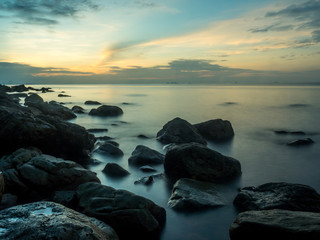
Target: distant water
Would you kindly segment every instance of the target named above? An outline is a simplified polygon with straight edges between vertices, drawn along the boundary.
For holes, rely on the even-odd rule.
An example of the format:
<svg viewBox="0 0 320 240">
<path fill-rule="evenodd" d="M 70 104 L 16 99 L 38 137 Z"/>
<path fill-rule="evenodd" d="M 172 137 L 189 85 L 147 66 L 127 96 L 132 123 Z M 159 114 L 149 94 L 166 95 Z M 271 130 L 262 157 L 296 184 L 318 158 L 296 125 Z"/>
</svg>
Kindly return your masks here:
<svg viewBox="0 0 320 240">
<path fill-rule="evenodd" d="M 232 203 L 239 187 L 258 185 L 269 182 L 277 182 L 282 181 L 309 185 L 320 192 L 320 123 L 320 86 L 313 87 L 227 86 L 189 86 L 167 85 L 163 86 L 121 85 L 52 85 L 55 92 L 41 94 L 45 101 L 55 100 L 59 102 L 64 102 L 67 107 L 78 105 L 84 107 L 88 113 L 93 106 L 84 105 L 85 100 L 94 100 L 102 103 L 121 107 L 125 113 L 121 116 L 109 118 L 93 117 L 79 114 L 77 119 L 70 121 L 88 128 L 109 128 L 108 132 L 96 136 L 108 135 L 118 142 L 124 153 L 123 158 L 113 158 L 102 154 L 94 153 L 93 158 L 100 160 L 102 164 L 90 167 L 91 170 L 95 171 L 103 184 L 109 185 L 117 189 L 125 189 L 146 197 L 167 209 L 167 221 L 161 239 L 170 240 L 177 239 L 192 240 L 207 239 L 224 240 L 229 239 L 228 228 L 238 213 Z M 142 144 L 164 153 L 163 145 L 155 139 L 156 134 L 165 123 L 178 116 L 193 124 L 212 119 L 220 118 L 228 120 L 232 123 L 235 132 L 235 136 L 232 141 L 222 144 L 208 143 L 209 147 L 226 155 L 231 156 L 239 160 L 242 166 L 242 175 L 239 180 L 224 187 L 224 195 L 228 202 L 226 206 L 210 210 L 192 213 L 185 213 L 173 211 L 167 207 L 167 202 L 171 192 L 171 185 L 164 180 L 158 179 L 152 186 L 135 185 L 134 181 L 144 176 L 150 175 L 128 165 L 128 159 L 136 146 Z M 114 179 L 106 176 L 101 172 L 107 162 L 115 162 L 131 172 L 130 176 L 120 179 Z M 286 143 L 299 138 L 311 138 L 315 141 L 314 145 L 299 147 L 288 147 Z M 303 131 L 307 135 L 275 134 L 274 130 Z M 57 97 L 61 90 L 72 97 L 66 98 Z M 150 139 L 141 139 L 136 137 L 140 134 L 146 135 Z M 163 166 L 155 166 L 159 173 L 163 172 Z"/>
</svg>

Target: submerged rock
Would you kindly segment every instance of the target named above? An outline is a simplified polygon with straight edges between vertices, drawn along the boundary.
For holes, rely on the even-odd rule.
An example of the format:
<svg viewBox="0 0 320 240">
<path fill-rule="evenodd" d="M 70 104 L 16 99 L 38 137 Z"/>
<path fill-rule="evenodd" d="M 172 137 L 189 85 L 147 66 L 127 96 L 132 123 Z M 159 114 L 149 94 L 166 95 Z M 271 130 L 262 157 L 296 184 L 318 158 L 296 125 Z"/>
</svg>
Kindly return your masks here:
<svg viewBox="0 0 320 240">
<path fill-rule="evenodd" d="M 225 141 L 230 139 L 234 137 L 234 132 L 231 124 L 229 121 L 220 119 L 213 119 L 215 120 L 211 120 L 193 125 L 199 132 L 202 136 L 210 140 L 215 141 Z"/>
<path fill-rule="evenodd" d="M 73 106 L 71 110 L 75 113 L 82 114 L 84 113 L 84 109 L 80 106 L 74 105 L 76 106 Z"/>
<path fill-rule="evenodd" d="M 180 210 L 188 210 L 201 209 L 211 207 L 217 207 L 225 205 L 225 201 L 218 191 L 216 185 L 212 183 L 199 181 L 191 179 L 185 178 L 181 178 L 174 184 L 171 196 L 168 202 L 168 206 L 175 209 Z"/>
<path fill-rule="evenodd" d="M 123 113 L 122 109 L 116 106 L 104 105 L 102 105 L 96 109 L 92 109 L 89 113 L 89 115 L 98 116 L 108 117 L 109 116 L 118 116 L 123 114 Z"/>
<path fill-rule="evenodd" d="M 64 94 L 58 94 L 58 97 L 72 97 L 70 95 Z"/>
<path fill-rule="evenodd" d="M 206 144 L 206 142 L 203 138 L 198 132 L 197 129 L 188 122 L 185 120 L 178 117 L 166 123 L 163 127 L 157 134 L 157 140 L 165 144 L 173 143 L 177 143 L 177 144 L 194 142 L 202 144 Z"/>
<path fill-rule="evenodd" d="M 157 170 L 152 167 L 148 165 L 143 165 L 145 166 L 141 166 L 139 169 L 144 172 L 156 172 Z"/>
<path fill-rule="evenodd" d="M 103 144 L 98 148 L 98 151 L 109 154 L 110 155 L 117 157 L 123 156 L 123 154 L 122 150 L 117 147 L 114 145 L 110 143 L 107 142 Z"/>
<path fill-rule="evenodd" d="M 235 206 L 241 211 L 256 210 L 281 209 L 298 211 L 315 212 L 320 212 L 320 195 L 312 188 L 308 186 L 299 184 L 294 184 L 281 182 L 279 183 L 268 183 L 261 185 L 257 187 L 246 187 L 241 189 L 239 193 L 236 197 L 234 201 Z"/>
<path fill-rule="evenodd" d="M 174 146 L 169 149 L 165 156 L 164 165 L 165 172 L 168 177 L 175 181 L 181 178 L 189 178 L 202 181 L 217 182 L 224 181 L 228 181 L 233 179 L 241 174 L 241 166 L 239 161 L 233 158 L 225 156 L 201 144 L 195 143 L 188 143 Z"/>
<path fill-rule="evenodd" d="M 129 164 L 131 165 L 138 166 L 142 166 L 148 164 L 152 165 L 153 164 L 162 164 L 164 160 L 164 155 L 158 152 L 157 151 L 142 145 L 138 145 L 132 153 L 132 154 L 128 160 Z"/>
<path fill-rule="evenodd" d="M 84 104 L 87 105 L 101 105 L 101 103 L 97 101 L 93 101 L 89 100 L 87 102 L 86 100 Z"/>
<path fill-rule="evenodd" d="M 294 135 L 305 135 L 306 133 L 302 131 L 293 131 L 279 130 L 275 130 L 274 133 L 281 135 L 285 135 L 289 134 Z"/>
<path fill-rule="evenodd" d="M 292 141 L 286 144 L 289 146 L 303 146 L 313 144 L 314 142 L 311 138 L 308 138 L 304 139 L 300 139 Z"/>
<path fill-rule="evenodd" d="M 106 224 L 96 219 L 88 217 L 82 214 L 67 208 L 59 204 L 51 202 L 46 202 L 38 202 L 17 206 L 1 211 L 0 218 L 0 239 L 78 239 L 101 240 L 117 240 L 118 236 L 112 228 Z"/>
<path fill-rule="evenodd" d="M 249 211 L 239 214 L 230 228 L 230 240 L 240 240 L 244 239 L 249 240 L 255 240 L 257 239 L 262 240 L 279 239 L 302 240 L 300 239 L 316 240 L 320 239 L 320 213 L 315 213 L 296 211 L 291 211 L 275 209 L 276 210 Z"/>
<path fill-rule="evenodd" d="M 137 184 L 150 185 L 157 179 L 162 179 L 164 178 L 164 174 L 162 173 L 157 173 L 159 174 L 155 174 L 148 176 L 143 177 L 135 181 L 134 184 Z"/>
<path fill-rule="evenodd" d="M 166 214 L 165 209 L 157 205 L 152 201 L 125 190 L 115 190 L 114 188 L 95 183 L 87 183 L 79 186 L 77 190 L 77 195 L 79 200 L 78 207 L 79 210 L 88 215 L 103 221 L 115 229 L 121 239 L 157 239 L 166 219 Z"/>
<path fill-rule="evenodd" d="M 103 172 L 109 176 L 114 177 L 123 177 L 129 175 L 130 173 L 126 170 L 117 164 L 115 163 L 107 163 L 104 169 L 103 168 Z"/>
<path fill-rule="evenodd" d="M 105 128 L 90 128 L 92 129 L 87 129 L 88 132 L 95 133 L 106 132 L 109 130 Z"/>
</svg>

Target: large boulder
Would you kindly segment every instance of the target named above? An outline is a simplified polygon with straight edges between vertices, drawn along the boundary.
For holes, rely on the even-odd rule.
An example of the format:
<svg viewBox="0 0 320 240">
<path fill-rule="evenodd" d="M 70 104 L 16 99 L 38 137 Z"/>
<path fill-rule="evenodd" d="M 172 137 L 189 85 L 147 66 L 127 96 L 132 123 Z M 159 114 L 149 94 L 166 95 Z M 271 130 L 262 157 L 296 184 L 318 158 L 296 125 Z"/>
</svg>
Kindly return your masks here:
<svg viewBox="0 0 320 240">
<path fill-rule="evenodd" d="M 142 145 L 138 145 L 132 153 L 132 154 L 128 160 L 129 164 L 132 165 L 137 166 L 141 166 L 149 164 L 150 165 L 159 164 L 163 164 L 164 159 L 164 155 L 158 152 L 157 151 Z"/>
<path fill-rule="evenodd" d="M 25 98 L 25 105 L 27 105 L 35 103 L 39 103 L 44 102 L 43 98 L 37 94 L 31 94 Z"/>
<path fill-rule="evenodd" d="M 118 236 L 112 228 L 106 224 L 96 219 L 88 217 L 82 214 L 56 203 L 43 201 L 17 206 L 1 211 L 0 218 L 0 239 L 5 239 L 9 240 L 18 239 L 30 240 L 35 239 L 59 239 L 70 240 L 75 239 L 98 240 L 117 240 Z"/>
<path fill-rule="evenodd" d="M 181 178 L 189 178 L 202 181 L 217 182 L 228 181 L 233 179 L 241 174 L 241 166 L 239 161 L 235 159 L 221 154 L 201 144 L 195 143 L 187 143 L 185 144 L 177 145 L 169 149 L 165 156 L 164 165 L 165 172 L 168 177 L 175 181 Z"/>
<path fill-rule="evenodd" d="M 103 172 L 109 176 L 114 177 L 122 177 L 126 176 L 130 174 L 128 171 L 117 164 L 115 163 L 107 163 L 104 169 L 103 168 Z"/>
<path fill-rule="evenodd" d="M 205 182 L 195 180 L 186 178 L 179 179 L 174 185 L 171 196 L 168 202 L 168 206 L 175 209 L 180 210 L 193 210 L 206 208 L 224 206 L 225 202 L 224 198 L 220 194 L 216 184 Z"/>
<path fill-rule="evenodd" d="M 119 148 L 113 144 L 108 142 L 106 142 L 102 144 L 98 149 L 99 152 L 105 153 L 112 156 L 116 157 L 120 157 L 123 156 L 123 151 Z"/>
<path fill-rule="evenodd" d="M 0 92 L 11 92 L 11 88 L 8 86 L 0 84 Z"/>
<path fill-rule="evenodd" d="M 5 156 L 0 159 L 0 170 L 4 173 L 5 191 L 19 196 L 22 198 L 27 198 L 35 193 L 38 196 L 49 196 L 53 191 L 64 189 L 74 189 L 80 184 L 88 182 L 100 182 L 95 173 L 83 168 L 78 164 L 72 161 L 69 161 L 42 154 L 38 151 L 34 149 L 19 149 L 9 156 Z"/>
<path fill-rule="evenodd" d="M 102 105 L 96 109 L 92 109 L 89 113 L 89 115 L 98 116 L 108 117 L 109 116 L 118 116 L 123 114 L 123 113 L 122 109 L 116 106 L 104 105 Z"/>
<path fill-rule="evenodd" d="M 32 113 L 14 108 L 2 107 L 0 105 L 0 117 L 2 120 L 2 124 L 0 130 L 0 141 L 1 143 L 0 154 L 8 154 L 22 147 L 26 147 L 33 146 L 38 148 L 43 152 L 54 156 L 77 161 L 78 162 L 83 162 L 88 159 L 88 152 L 93 148 L 95 141 L 94 135 L 90 134 L 81 126 L 63 121 L 57 118 L 43 115 L 39 116 L 34 116 Z"/>
<path fill-rule="evenodd" d="M 166 217 L 166 213 L 164 208 L 158 206 L 150 200 L 127 191 L 123 190 L 115 190 L 114 188 L 96 183 L 86 183 L 79 186 L 77 190 L 77 195 L 79 199 L 78 209 L 87 215 L 91 216 L 103 221 L 115 229 L 121 239 L 156 239 L 165 222 Z"/>
<path fill-rule="evenodd" d="M 19 103 L 19 99 L 14 97 L 15 96 L 10 95 L 0 91 L 0 106 L 12 108 L 14 110 L 24 110 L 24 109 Z"/>
<path fill-rule="evenodd" d="M 202 136 L 210 140 L 215 141 L 223 141 L 231 139 L 234 135 L 234 132 L 231 124 L 229 121 L 220 119 L 213 119 L 215 120 L 211 120 L 193 125 L 199 132 Z"/>
<path fill-rule="evenodd" d="M 316 212 L 320 212 L 320 195 L 312 188 L 308 186 L 299 184 L 294 184 L 281 182 L 279 183 L 269 183 L 261 185 L 257 187 L 246 187 L 241 189 L 239 193 L 236 197 L 234 201 L 235 206 L 241 211 L 256 210 L 260 210 L 279 209 L 299 211 Z"/>
<path fill-rule="evenodd" d="M 244 239 L 249 240 L 262 240 L 279 239 L 302 240 L 300 239 L 316 240 L 320 239 L 320 213 L 315 213 L 274 209 L 276 210 L 250 211 L 239 214 L 230 228 L 230 236 L 231 240 L 240 240 Z"/>
<path fill-rule="evenodd" d="M 184 143 L 196 142 L 202 144 L 206 144 L 206 142 L 202 136 L 199 133 L 195 127 L 185 120 L 178 117 L 166 123 L 163 127 L 157 134 L 157 140 L 165 144 L 175 143 L 179 144 Z"/>
</svg>

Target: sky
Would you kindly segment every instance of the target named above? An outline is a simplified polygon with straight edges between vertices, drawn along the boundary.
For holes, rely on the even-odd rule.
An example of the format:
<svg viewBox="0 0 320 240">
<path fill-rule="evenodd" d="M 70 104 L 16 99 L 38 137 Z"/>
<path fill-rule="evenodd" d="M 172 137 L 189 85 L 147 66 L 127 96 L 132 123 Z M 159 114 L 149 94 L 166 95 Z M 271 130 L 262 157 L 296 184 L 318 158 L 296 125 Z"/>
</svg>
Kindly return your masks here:
<svg viewBox="0 0 320 240">
<path fill-rule="evenodd" d="M 320 0 L 273 0 L 263 1 L 241 0 L 97 0 L 0 0 L 0 84 L 29 83 L 45 84 L 82 83 L 170 83 L 255 84 L 272 83 L 297 84 L 320 83 Z"/>
</svg>

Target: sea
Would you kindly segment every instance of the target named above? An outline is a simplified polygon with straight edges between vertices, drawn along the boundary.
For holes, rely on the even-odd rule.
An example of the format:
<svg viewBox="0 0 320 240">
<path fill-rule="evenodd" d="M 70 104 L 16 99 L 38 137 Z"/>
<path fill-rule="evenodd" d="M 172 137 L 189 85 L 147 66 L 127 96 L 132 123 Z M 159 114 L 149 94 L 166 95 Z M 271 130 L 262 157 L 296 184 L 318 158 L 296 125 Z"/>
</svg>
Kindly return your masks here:
<svg viewBox="0 0 320 240">
<path fill-rule="evenodd" d="M 238 213 L 232 202 L 241 187 L 256 186 L 270 182 L 284 182 L 304 184 L 313 187 L 320 193 L 320 86 L 225 86 L 203 85 L 173 85 L 47 85 L 55 91 L 50 93 L 40 93 L 44 100 L 61 102 L 67 107 L 71 108 L 76 105 L 84 107 L 86 114 L 78 114 L 76 118 L 70 121 L 86 128 L 107 128 L 108 132 L 96 133 L 96 136 L 109 136 L 119 143 L 119 147 L 124 153 L 124 157 L 116 158 L 93 151 L 92 158 L 99 160 L 100 164 L 89 166 L 89 170 L 95 171 L 102 183 L 117 189 L 124 189 L 147 198 L 166 209 L 167 215 L 166 224 L 162 232 L 161 239 L 166 240 L 182 239 L 187 240 L 225 240 L 229 239 L 229 228 Z M 142 184 L 135 184 L 135 181 L 150 174 L 128 165 L 128 159 L 137 145 L 144 145 L 165 154 L 166 149 L 164 145 L 156 140 L 156 135 L 163 125 L 177 116 L 193 124 L 219 118 L 230 121 L 236 134 L 232 140 L 222 143 L 208 142 L 208 147 L 221 153 L 239 160 L 242 168 L 242 176 L 234 181 L 224 185 L 220 188 L 226 204 L 221 207 L 197 211 L 175 211 L 168 207 L 167 203 L 172 191 L 172 184 L 164 178 L 156 178 L 153 184 L 147 186 Z M 97 107 L 83 104 L 88 100 L 100 101 L 102 104 L 120 106 L 123 110 L 124 114 L 118 117 L 94 117 L 87 114 L 91 109 Z M 115 162 L 132 173 L 124 178 L 110 178 L 101 171 L 108 162 Z M 310 138 L 315 142 L 311 145 L 295 147 L 288 146 L 287 143 L 300 138 Z M 306 135 L 282 134 L 276 134 L 277 130 L 294 131 L 303 131 Z M 163 165 L 154 166 L 158 173 L 164 173 Z M 60 92 L 72 97 L 57 97 Z M 141 133 L 149 138 L 137 138 Z M 35 86 L 39 89 L 45 85 Z"/>
</svg>

